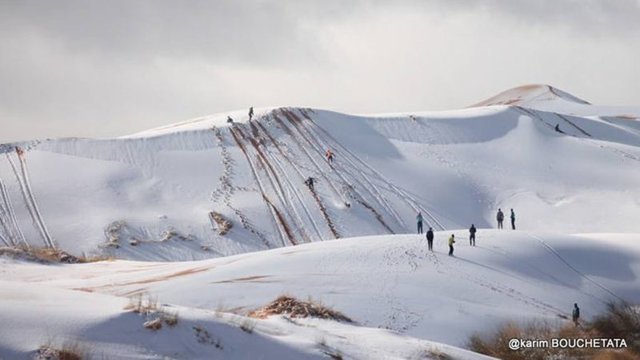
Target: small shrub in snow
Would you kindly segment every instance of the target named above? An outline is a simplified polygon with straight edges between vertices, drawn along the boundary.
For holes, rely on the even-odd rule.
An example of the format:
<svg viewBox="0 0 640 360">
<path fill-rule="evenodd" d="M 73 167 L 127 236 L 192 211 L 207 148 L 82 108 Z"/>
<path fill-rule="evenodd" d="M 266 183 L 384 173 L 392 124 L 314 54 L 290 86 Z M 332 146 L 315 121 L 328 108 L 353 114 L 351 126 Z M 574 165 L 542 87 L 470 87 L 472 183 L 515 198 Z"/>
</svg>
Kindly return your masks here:
<svg viewBox="0 0 640 360">
<path fill-rule="evenodd" d="M 44 345 L 39 348 L 34 356 L 34 360 L 79 360 L 86 359 L 88 353 L 86 348 L 80 344 L 76 342 L 70 342 L 63 344 L 62 348 L 57 348 L 51 344 Z"/>
<path fill-rule="evenodd" d="M 223 235 L 227 234 L 229 231 L 233 226 L 234 225 L 221 214 L 217 212 L 213 211 L 212 210 L 209 214 L 209 215 L 212 220 L 217 226 L 218 234 L 222 236 Z"/>
<path fill-rule="evenodd" d="M 166 311 L 162 310 L 161 315 L 162 315 L 162 319 L 166 325 L 172 327 L 178 324 L 178 313 L 170 313 Z"/>
<path fill-rule="evenodd" d="M 311 300 L 307 301 L 302 301 L 292 297 L 283 295 L 264 307 L 249 313 L 249 317 L 261 318 L 265 318 L 271 315 L 287 315 L 293 318 L 300 317 L 309 317 L 348 322 L 353 322 L 352 320 L 343 314 Z"/>
<path fill-rule="evenodd" d="M 15 247 L 4 247 L 0 248 L 0 255 L 6 255 L 15 258 L 42 263 L 65 263 L 69 264 L 84 263 L 108 260 L 112 258 L 101 256 L 87 256 L 85 255 L 78 257 L 56 248 L 29 247 L 23 246 L 17 246 Z"/>
<path fill-rule="evenodd" d="M 154 313 L 158 311 L 157 298 L 152 297 L 149 295 L 143 298 L 143 294 L 138 294 L 137 296 L 129 298 L 129 304 L 125 308 L 125 310 L 130 310 L 135 313 L 146 314 Z"/>
<path fill-rule="evenodd" d="M 143 324 L 143 325 L 145 328 L 156 331 L 161 329 L 162 327 L 162 319 L 160 318 L 156 318 L 148 321 Z"/>
</svg>

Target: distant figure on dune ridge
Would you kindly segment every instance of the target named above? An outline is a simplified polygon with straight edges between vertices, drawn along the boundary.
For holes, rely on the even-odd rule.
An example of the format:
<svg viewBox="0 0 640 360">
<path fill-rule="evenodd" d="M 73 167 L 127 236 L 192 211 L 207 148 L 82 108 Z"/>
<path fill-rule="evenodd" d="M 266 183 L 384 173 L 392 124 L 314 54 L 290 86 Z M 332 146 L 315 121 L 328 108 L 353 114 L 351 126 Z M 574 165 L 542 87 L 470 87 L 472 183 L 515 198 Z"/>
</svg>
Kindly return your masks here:
<svg viewBox="0 0 640 360">
<path fill-rule="evenodd" d="M 561 130 L 560 129 L 559 124 L 556 124 L 555 128 L 554 129 L 556 132 L 564 134 L 565 133 Z"/>
<path fill-rule="evenodd" d="M 504 215 L 500 208 L 498 211 L 496 217 L 498 224 L 498 229 L 503 229 L 503 225 Z"/>
<path fill-rule="evenodd" d="M 515 224 L 516 216 L 515 218 L 515 213 L 513 209 L 511 209 L 510 220 L 511 220 L 512 230 L 514 230 L 516 229 Z"/>
<path fill-rule="evenodd" d="M 250 107 L 248 115 L 249 117 L 249 121 L 251 121 L 254 114 L 254 112 L 253 107 Z"/>
<path fill-rule="evenodd" d="M 475 246 L 475 235 L 477 230 L 476 229 L 474 225 L 475 224 L 472 224 L 469 230 L 469 238 L 470 246 Z"/>
<path fill-rule="evenodd" d="M 426 236 L 428 244 L 428 250 L 433 251 L 433 243 L 434 235 L 433 230 L 430 226 L 426 234 Z"/>
<path fill-rule="evenodd" d="M 233 123 L 233 119 L 229 116 L 228 115 L 227 120 L 226 122 L 229 123 Z"/>
<path fill-rule="evenodd" d="M 417 228 L 418 234 L 422 234 L 423 232 L 423 217 L 420 211 L 417 215 L 416 219 L 417 223 Z"/>
<path fill-rule="evenodd" d="M 455 244 L 455 238 L 454 234 L 451 234 L 448 241 L 449 248 L 449 252 L 448 254 L 449 256 L 453 256 L 454 250 L 453 244 Z"/>
</svg>

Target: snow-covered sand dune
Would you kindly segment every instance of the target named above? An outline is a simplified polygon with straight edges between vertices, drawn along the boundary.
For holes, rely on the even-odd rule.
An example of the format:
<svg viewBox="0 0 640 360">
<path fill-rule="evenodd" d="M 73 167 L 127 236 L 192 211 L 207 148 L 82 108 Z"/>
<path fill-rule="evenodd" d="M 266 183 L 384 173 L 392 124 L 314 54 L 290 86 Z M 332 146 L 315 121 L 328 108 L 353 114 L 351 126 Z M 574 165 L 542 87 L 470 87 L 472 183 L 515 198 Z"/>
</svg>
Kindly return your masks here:
<svg viewBox="0 0 640 360">
<path fill-rule="evenodd" d="M 580 303 L 585 319 L 598 314 L 608 302 L 624 298 L 630 301 L 640 301 L 640 245 L 634 235 L 562 236 L 521 231 L 481 230 L 478 235 L 476 248 L 467 244 L 464 231 L 454 231 L 458 238 L 454 257 L 446 256 L 446 232 L 436 233 L 435 252 L 427 252 L 425 241 L 419 235 L 389 235 L 322 242 L 203 261 L 157 263 L 121 261 L 56 266 L 24 263 L 4 260 L 0 280 L 3 289 L 1 323 L 7 325 L 0 334 L 0 355 L 32 351 L 45 342 L 48 334 L 57 334 L 63 339 L 80 339 L 86 342 L 97 342 L 96 349 L 113 355 L 112 343 L 124 344 L 118 355 L 185 358 L 206 358 L 205 354 L 224 356 L 228 358 L 254 358 L 257 349 L 265 347 L 265 359 L 281 352 L 291 359 L 323 354 L 323 344 L 349 358 L 427 358 L 428 351 L 443 352 L 461 359 L 475 357 L 439 343 L 463 347 L 472 333 L 490 331 L 504 321 L 546 320 L 560 324 L 566 322 L 574 302 Z M 215 314 L 216 309 L 233 309 L 235 313 L 244 314 L 269 302 L 284 293 L 303 299 L 312 297 L 351 317 L 358 325 L 341 324 L 324 320 L 299 320 L 294 324 L 279 318 L 258 321 L 253 335 L 245 334 L 238 327 L 245 319 L 233 314 Z M 142 328 L 143 317 L 126 310 L 127 298 L 154 296 L 170 310 L 179 312 L 182 321 L 177 327 L 160 330 L 157 334 Z M 192 326 L 204 326 L 221 341 L 225 348 L 218 351 L 199 343 Z"/>
<path fill-rule="evenodd" d="M 488 332 L 504 321 L 542 319 L 563 324 L 575 301 L 580 304 L 587 319 L 603 310 L 607 302 L 622 300 L 640 302 L 640 247 L 637 217 L 640 204 L 640 107 L 599 107 L 547 85 L 531 85 L 507 91 L 470 108 L 453 111 L 357 116 L 306 108 L 259 109 L 251 122 L 242 112 L 214 115 L 113 139 L 54 139 L 0 145 L 0 244 L 56 247 L 77 255 L 82 253 L 114 256 L 118 260 L 74 265 L 46 265 L 1 257 L 0 267 L 0 358 L 26 358 L 44 344 L 81 343 L 95 357 L 147 359 L 182 358 L 324 358 L 336 353 L 352 359 L 431 358 L 479 359 L 484 357 L 461 349 L 474 331 Z M 318 300 L 356 320 L 354 324 L 315 319 L 288 320 L 280 316 L 256 321 L 243 316 L 284 293 Z M 154 332 L 141 326 L 149 318 L 131 311 L 130 302 L 143 297 L 155 298 L 166 312 L 180 315 L 178 325 Z M 423 235 L 413 235 L 418 211 L 437 232 L 434 254 L 427 251 Z M 493 230 L 497 208 L 515 209 L 517 230 Z M 479 230 L 476 247 L 467 246 L 467 229 L 473 222 Z M 457 238 L 455 257 L 446 256 L 446 238 L 453 233 Z M 333 164 L 324 158 L 327 148 L 336 153 Z M 313 190 L 304 184 L 309 176 L 316 180 Z"/>
<path fill-rule="evenodd" d="M 228 125 L 225 113 L 115 139 L 56 139 L 1 146 L 0 177 L 4 189 L 0 210 L 0 234 L 6 243 L 27 241 L 33 245 L 54 244 L 75 254 L 103 251 L 119 258 L 150 260 L 184 260 L 208 258 L 329 239 L 413 231 L 415 214 L 420 210 L 435 230 L 493 225 L 497 208 L 515 208 L 520 229 L 562 232 L 637 232 L 636 217 L 640 195 L 636 185 L 640 179 L 640 133 L 639 108 L 606 108 L 594 106 L 549 86 L 531 86 L 515 89 L 483 103 L 489 106 L 442 112 L 367 116 L 353 116 L 327 111 L 296 108 L 260 109 L 251 123 L 242 112 L 229 113 L 237 122 Z M 220 236 L 212 211 L 233 224 L 229 232 Z M 335 162 L 329 165 L 323 155 L 328 148 L 335 152 Z M 310 176 L 317 180 L 313 192 L 303 182 Z M 554 132 L 556 123 L 564 133 Z"/>
</svg>

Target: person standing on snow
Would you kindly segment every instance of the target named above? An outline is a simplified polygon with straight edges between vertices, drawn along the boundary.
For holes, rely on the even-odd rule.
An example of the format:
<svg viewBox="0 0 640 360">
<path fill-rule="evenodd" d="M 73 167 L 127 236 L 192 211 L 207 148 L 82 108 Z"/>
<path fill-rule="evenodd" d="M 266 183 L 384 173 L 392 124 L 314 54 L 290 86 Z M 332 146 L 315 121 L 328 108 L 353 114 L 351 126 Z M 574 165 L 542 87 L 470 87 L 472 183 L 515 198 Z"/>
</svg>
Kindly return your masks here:
<svg viewBox="0 0 640 360">
<path fill-rule="evenodd" d="M 515 224 L 515 214 L 513 209 L 511 209 L 510 219 L 511 221 L 512 229 L 514 230 L 516 229 Z"/>
<path fill-rule="evenodd" d="M 426 234 L 426 236 L 428 244 L 428 249 L 429 251 L 433 251 L 433 243 L 434 235 L 433 231 L 431 227 L 429 227 L 429 229 Z"/>
<path fill-rule="evenodd" d="M 572 319 L 576 327 L 577 326 L 579 325 L 580 312 L 580 309 L 577 304 L 578 303 L 574 303 L 574 307 L 572 313 Z"/>
<path fill-rule="evenodd" d="M 229 116 L 228 115 L 227 122 L 228 123 L 233 123 L 233 119 Z"/>
<path fill-rule="evenodd" d="M 251 121 L 254 114 L 254 112 L 253 107 L 250 107 L 248 115 L 249 115 L 249 121 Z"/>
<path fill-rule="evenodd" d="M 497 213 L 496 220 L 497 218 L 498 225 L 498 229 L 502 229 L 503 227 L 503 225 L 504 215 L 500 208 Z"/>
<path fill-rule="evenodd" d="M 419 212 L 416 218 L 417 222 L 417 228 L 418 234 L 422 234 L 423 232 L 423 218 L 421 213 Z"/>
<path fill-rule="evenodd" d="M 452 235 L 449 238 L 448 244 L 449 246 L 449 256 L 453 256 L 454 249 L 453 245 L 455 242 L 455 238 L 454 234 L 450 234 Z"/>
<path fill-rule="evenodd" d="M 470 235 L 469 236 L 470 246 L 475 246 L 475 235 L 477 230 L 476 229 L 474 225 L 475 224 L 472 224 L 469 230 Z"/>
</svg>

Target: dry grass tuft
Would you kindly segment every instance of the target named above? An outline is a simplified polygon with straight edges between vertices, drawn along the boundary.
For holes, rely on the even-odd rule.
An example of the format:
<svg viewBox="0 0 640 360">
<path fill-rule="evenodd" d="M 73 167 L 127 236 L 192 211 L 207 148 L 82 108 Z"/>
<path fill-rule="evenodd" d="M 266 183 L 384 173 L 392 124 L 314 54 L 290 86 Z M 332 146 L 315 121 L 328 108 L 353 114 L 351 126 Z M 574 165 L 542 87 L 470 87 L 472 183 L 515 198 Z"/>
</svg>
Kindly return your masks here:
<svg viewBox="0 0 640 360">
<path fill-rule="evenodd" d="M 102 261 L 113 260 L 111 257 L 93 255 L 89 256 L 85 255 L 77 257 L 57 248 L 39 247 L 16 246 L 14 247 L 0 247 L 0 255 L 4 255 L 19 259 L 42 263 L 65 263 L 69 264 L 82 263 L 86 263 Z"/>
<path fill-rule="evenodd" d="M 640 308 L 624 303 L 610 303 L 605 313 L 595 318 L 590 322 L 585 322 L 577 327 L 572 324 L 568 324 L 564 326 L 554 326 L 548 323 L 541 322 L 522 325 L 508 323 L 500 327 L 493 333 L 486 336 L 474 335 L 470 338 L 468 345 L 470 349 L 476 352 L 506 360 L 527 359 L 580 359 L 615 360 L 640 359 Z M 561 338 L 568 339 L 624 339 L 628 347 L 621 349 L 589 348 L 557 348 L 547 347 L 510 350 L 508 346 L 509 339 L 517 339 L 548 340 Z"/>
<path fill-rule="evenodd" d="M 156 331 L 161 329 L 162 327 L 162 319 L 160 318 L 155 318 L 155 319 L 147 321 L 143 324 L 144 328 Z"/>
<path fill-rule="evenodd" d="M 249 317 L 260 318 L 265 318 L 272 315 L 287 315 L 293 318 L 304 318 L 309 317 L 348 322 L 353 322 L 351 319 L 341 313 L 313 301 L 302 301 L 292 297 L 283 295 L 264 307 L 249 313 Z"/>
<path fill-rule="evenodd" d="M 229 231 L 233 226 L 233 224 L 221 214 L 217 212 L 213 211 L 212 210 L 209 214 L 209 215 L 212 221 L 217 225 L 218 233 L 220 236 L 227 234 Z"/>
<path fill-rule="evenodd" d="M 34 360 L 80 360 L 88 358 L 88 352 L 86 347 L 77 342 L 66 342 L 61 348 L 57 348 L 49 344 L 44 345 L 40 347 L 34 356 Z"/>
</svg>

